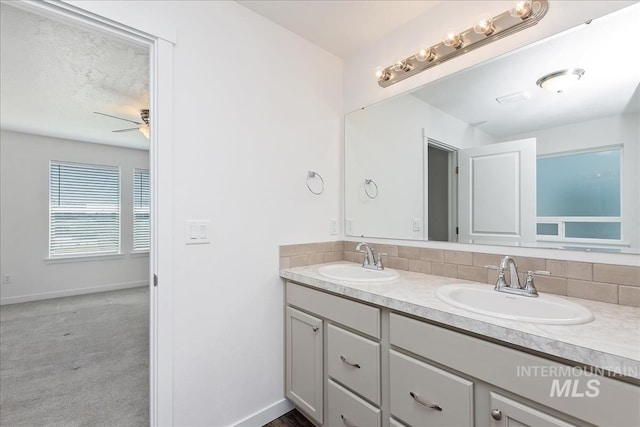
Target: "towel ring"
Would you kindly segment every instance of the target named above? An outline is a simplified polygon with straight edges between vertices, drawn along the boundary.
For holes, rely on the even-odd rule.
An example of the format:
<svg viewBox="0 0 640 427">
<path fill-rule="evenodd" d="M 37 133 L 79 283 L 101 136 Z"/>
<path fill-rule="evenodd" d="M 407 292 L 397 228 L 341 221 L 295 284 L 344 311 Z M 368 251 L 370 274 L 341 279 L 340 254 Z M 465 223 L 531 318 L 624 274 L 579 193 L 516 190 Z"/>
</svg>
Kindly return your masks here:
<svg viewBox="0 0 640 427">
<path fill-rule="evenodd" d="M 378 187 L 374 180 L 372 179 L 366 179 L 365 177 L 365 181 L 364 190 L 366 194 L 369 198 L 374 199 L 378 196 Z M 369 191 L 367 186 L 369 185 L 372 183 L 375 188 L 375 195 L 372 195 Z"/>
<path fill-rule="evenodd" d="M 315 195 L 320 195 L 324 190 L 324 181 L 320 174 L 314 171 L 308 171 L 307 179 L 306 180 L 306 184 L 309 191 Z M 316 177 L 320 179 L 321 185 L 321 187 L 319 191 L 314 191 L 311 186 L 310 183 L 310 179 L 312 178 L 316 178 Z"/>
</svg>

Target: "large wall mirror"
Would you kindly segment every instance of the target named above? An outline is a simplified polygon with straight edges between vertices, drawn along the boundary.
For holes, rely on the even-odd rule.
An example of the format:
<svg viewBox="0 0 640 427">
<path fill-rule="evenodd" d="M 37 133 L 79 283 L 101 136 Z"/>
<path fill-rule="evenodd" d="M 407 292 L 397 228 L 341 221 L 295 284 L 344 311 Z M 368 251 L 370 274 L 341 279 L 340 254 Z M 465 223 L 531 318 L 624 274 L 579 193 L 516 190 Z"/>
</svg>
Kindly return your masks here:
<svg viewBox="0 0 640 427">
<path fill-rule="evenodd" d="M 640 253 L 640 57 L 632 49 L 640 19 L 639 3 L 560 34 L 428 84 L 416 90 L 345 115 L 345 232 L 349 236 L 456 242 Z"/>
</svg>

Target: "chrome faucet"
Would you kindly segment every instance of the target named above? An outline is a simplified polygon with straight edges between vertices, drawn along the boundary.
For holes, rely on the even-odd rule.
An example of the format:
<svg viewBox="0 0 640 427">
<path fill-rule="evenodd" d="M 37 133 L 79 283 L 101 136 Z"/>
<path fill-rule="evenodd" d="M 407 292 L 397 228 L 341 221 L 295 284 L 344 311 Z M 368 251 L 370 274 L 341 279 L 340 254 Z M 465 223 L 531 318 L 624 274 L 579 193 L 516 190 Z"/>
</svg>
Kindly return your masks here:
<svg viewBox="0 0 640 427">
<path fill-rule="evenodd" d="M 355 250 L 358 252 L 364 253 L 364 258 L 362 266 L 364 268 L 379 270 L 383 270 L 384 266 L 382 262 L 382 255 L 388 255 L 385 253 L 378 253 L 377 261 L 373 250 L 367 243 L 363 242 L 358 244 Z"/>
<path fill-rule="evenodd" d="M 521 286 L 517 270 L 517 266 L 514 259 L 509 256 L 505 256 L 501 261 L 499 266 L 486 265 L 485 268 L 497 269 L 499 272 L 497 281 L 494 289 L 497 291 L 502 292 L 532 297 L 537 297 L 538 293 L 534 285 L 533 276 L 534 274 L 543 275 L 550 275 L 550 272 L 537 270 L 538 271 L 527 271 L 525 286 Z M 505 278 L 505 269 L 508 267 L 510 271 L 510 283 L 507 285 Z"/>
</svg>

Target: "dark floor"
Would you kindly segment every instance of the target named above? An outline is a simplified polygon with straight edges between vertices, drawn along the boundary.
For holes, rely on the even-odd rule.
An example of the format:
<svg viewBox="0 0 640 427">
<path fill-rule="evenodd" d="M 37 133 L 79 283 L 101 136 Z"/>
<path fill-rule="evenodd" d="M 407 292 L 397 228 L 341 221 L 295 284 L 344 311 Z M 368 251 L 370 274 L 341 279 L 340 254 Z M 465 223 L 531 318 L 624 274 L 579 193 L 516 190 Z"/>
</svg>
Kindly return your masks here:
<svg viewBox="0 0 640 427">
<path fill-rule="evenodd" d="M 314 424 L 308 420 L 298 411 L 295 409 L 274 420 L 262 427 L 314 427 Z"/>
</svg>

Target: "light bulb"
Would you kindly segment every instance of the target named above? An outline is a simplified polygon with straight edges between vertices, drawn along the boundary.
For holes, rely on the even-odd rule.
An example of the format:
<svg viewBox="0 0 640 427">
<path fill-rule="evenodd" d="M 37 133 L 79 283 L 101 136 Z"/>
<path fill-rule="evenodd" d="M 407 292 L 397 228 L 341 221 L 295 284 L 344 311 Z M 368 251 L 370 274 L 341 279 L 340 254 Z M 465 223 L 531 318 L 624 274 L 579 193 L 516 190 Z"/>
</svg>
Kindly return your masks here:
<svg viewBox="0 0 640 427">
<path fill-rule="evenodd" d="M 486 18 L 482 18 L 474 27 L 473 29 L 475 33 L 480 34 L 484 34 L 485 36 L 489 36 L 494 33 L 495 29 L 495 28 L 491 19 Z"/>
<path fill-rule="evenodd" d="M 382 81 L 388 81 L 390 78 L 390 74 L 386 69 L 382 68 L 378 68 L 375 74 L 379 82 Z"/>
<path fill-rule="evenodd" d="M 408 63 L 406 59 L 399 59 L 395 61 L 394 60 L 393 68 L 396 72 L 405 71 L 410 71 L 413 67 Z"/>
<path fill-rule="evenodd" d="M 432 61 L 435 57 L 435 54 L 432 49 L 428 48 L 424 48 L 419 51 L 415 55 L 416 60 L 420 62 L 428 61 Z"/>
<path fill-rule="evenodd" d="M 444 45 L 458 49 L 462 47 L 463 45 L 463 41 L 461 35 L 458 33 L 452 32 L 448 32 L 443 42 Z"/>
<path fill-rule="evenodd" d="M 510 16 L 514 17 L 518 17 L 524 20 L 531 16 L 533 12 L 533 6 L 531 0 L 524 0 L 518 2 L 509 12 Z"/>
</svg>

